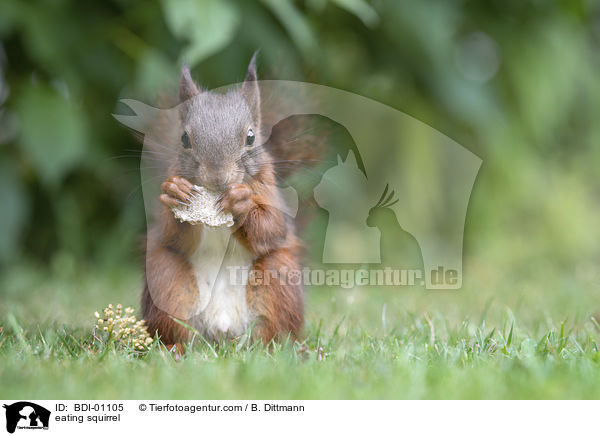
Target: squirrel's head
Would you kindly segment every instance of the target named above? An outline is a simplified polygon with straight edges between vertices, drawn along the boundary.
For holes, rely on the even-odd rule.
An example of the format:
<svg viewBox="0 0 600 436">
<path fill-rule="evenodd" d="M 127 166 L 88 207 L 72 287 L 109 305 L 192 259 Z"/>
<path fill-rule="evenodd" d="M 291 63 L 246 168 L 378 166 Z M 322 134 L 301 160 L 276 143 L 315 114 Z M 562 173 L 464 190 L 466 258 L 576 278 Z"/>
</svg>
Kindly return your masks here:
<svg viewBox="0 0 600 436">
<path fill-rule="evenodd" d="M 182 130 L 178 153 L 178 168 L 182 175 L 194 183 L 216 191 L 223 191 L 227 185 L 250 180 L 257 175 L 267 160 L 262 145 L 260 118 L 260 95 L 257 81 L 256 52 L 251 61 L 241 89 L 231 90 L 225 93 L 205 92 L 200 91 L 192 79 L 188 67 L 183 67 L 179 89 L 179 108 Z"/>
</svg>

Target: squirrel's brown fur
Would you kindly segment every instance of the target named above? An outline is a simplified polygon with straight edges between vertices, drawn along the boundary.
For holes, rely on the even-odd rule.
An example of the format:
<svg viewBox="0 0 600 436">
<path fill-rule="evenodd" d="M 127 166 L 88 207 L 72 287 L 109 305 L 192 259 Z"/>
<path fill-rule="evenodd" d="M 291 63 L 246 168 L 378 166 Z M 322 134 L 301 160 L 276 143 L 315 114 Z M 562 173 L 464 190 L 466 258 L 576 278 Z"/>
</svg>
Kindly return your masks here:
<svg viewBox="0 0 600 436">
<path fill-rule="evenodd" d="M 253 256 L 251 269 L 257 279 L 246 286 L 246 302 L 249 310 L 254 314 L 255 322 L 252 331 L 254 336 L 266 343 L 275 338 L 288 336 L 297 337 L 303 325 L 304 314 L 302 285 L 290 283 L 271 276 L 267 284 L 261 277 L 267 277 L 266 271 L 300 270 L 302 244 L 295 232 L 293 220 L 284 214 L 285 206 L 278 190 L 275 171 L 268 149 L 265 149 L 255 173 L 248 179 L 227 185 L 220 201 L 221 208 L 232 213 L 236 224 L 233 235 Z M 142 311 L 151 335 L 157 332 L 164 344 L 175 345 L 181 351 L 181 344 L 190 338 L 190 331 L 174 320 L 175 317 L 185 322 L 191 317 L 198 302 L 198 288 L 194 271 L 190 258 L 200 243 L 203 236 L 203 226 L 177 221 L 170 210 L 171 206 L 190 199 L 193 180 L 189 174 L 184 174 L 179 160 L 175 159 L 169 168 L 165 182 L 161 186 L 161 211 L 159 220 L 148 232 L 146 251 L 146 266 L 142 299 Z M 250 80 L 256 80 L 254 58 L 249 69 Z M 285 154 L 283 145 L 277 143 L 278 159 Z M 182 81 L 189 80 L 189 73 L 184 70 Z M 314 152 L 310 157 L 317 158 Z"/>
</svg>

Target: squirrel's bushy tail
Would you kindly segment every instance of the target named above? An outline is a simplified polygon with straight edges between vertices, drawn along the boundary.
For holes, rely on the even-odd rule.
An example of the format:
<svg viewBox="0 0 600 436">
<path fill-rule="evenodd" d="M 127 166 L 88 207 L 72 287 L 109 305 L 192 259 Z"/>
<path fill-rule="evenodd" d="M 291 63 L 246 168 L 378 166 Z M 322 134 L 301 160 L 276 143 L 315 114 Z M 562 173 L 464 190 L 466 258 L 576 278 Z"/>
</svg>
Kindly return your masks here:
<svg viewBox="0 0 600 436">
<path fill-rule="evenodd" d="M 264 145 L 272 158 L 273 166 L 279 178 L 286 179 L 298 172 L 317 167 L 322 161 L 326 154 L 326 144 L 330 127 L 318 116 L 297 115 L 289 117 L 279 122 L 273 127 L 269 138 Z"/>
<path fill-rule="evenodd" d="M 313 219 L 318 208 L 313 197 L 313 189 L 321 180 L 328 153 L 329 144 L 332 136 L 332 122 L 324 117 L 316 115 L 296 115 L 286 118 L 273 126 L 268 140 L 264 145 L 270 156 L 275 174 L 280 186 L 291 186 L 296 191 L 298 202 L 298 210 L 294 220 L 295 227 L 301 233 Z"/>
</svg>

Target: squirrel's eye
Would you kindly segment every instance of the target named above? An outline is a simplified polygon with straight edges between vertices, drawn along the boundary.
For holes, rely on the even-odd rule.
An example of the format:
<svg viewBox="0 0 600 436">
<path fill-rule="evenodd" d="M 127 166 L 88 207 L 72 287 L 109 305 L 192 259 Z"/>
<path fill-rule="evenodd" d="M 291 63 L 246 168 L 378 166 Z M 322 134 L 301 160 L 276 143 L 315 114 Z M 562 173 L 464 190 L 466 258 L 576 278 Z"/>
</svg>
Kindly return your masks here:
<svg viewBox="0 0 600 436">
<path fill-rule="evenodd" d="M 184 148 L 188 149 L 191 148 L 191 143 L 188 135 L 187 132 L 184 132 L 181 138 L 182 143 Z"/>
<path fill-rule="evenodd" d="M 252 146 L 255 140 L 255 136 L 252 130 L 253 129 L 249 129 L 246 139 L 246 145 L 248 146 Z"/>
</svg>

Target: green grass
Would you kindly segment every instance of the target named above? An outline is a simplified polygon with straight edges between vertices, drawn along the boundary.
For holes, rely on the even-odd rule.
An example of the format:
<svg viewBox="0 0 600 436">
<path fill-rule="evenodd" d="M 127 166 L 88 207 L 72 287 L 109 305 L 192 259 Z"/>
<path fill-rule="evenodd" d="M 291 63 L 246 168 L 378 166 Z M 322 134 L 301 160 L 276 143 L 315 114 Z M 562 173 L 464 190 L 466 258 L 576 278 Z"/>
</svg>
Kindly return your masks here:
<svg viewBox="0 0 600 436">
<path fill-rule="evenodd" d="M 112 302 L 136 305 L 139 291 L 140 272 L 133 268 L 112 268 L 94 272 L 89 268 L 72 268 L 63 260 L 45 270 L 23 265 L 7 273 L 2 280 L 2 302 L 0 308 L 0 391 L 3 398 L 264 398 L 296 398 L 329 399 L 366 398 L 598 398 L 600 378 L 600 329 L 592 317 L 597 295 L 584 279 L 570 285 L 552 276 L 534 284 L 525 277 L 498 280 L 474 269 L 462 290 L 439 292 L 382 289 L 310 290 L 307 296 L 307 320 L 304 345 L 286 343 L 267 348 L 249 343 L 193 344 L 182 361 L 176 361 L 158 344 L 142 357 L 127 350 L 106 349 L 92 338 L 93 312 Z M 588 290 L 573 294 L 573 289 Z"/>
</svg>

